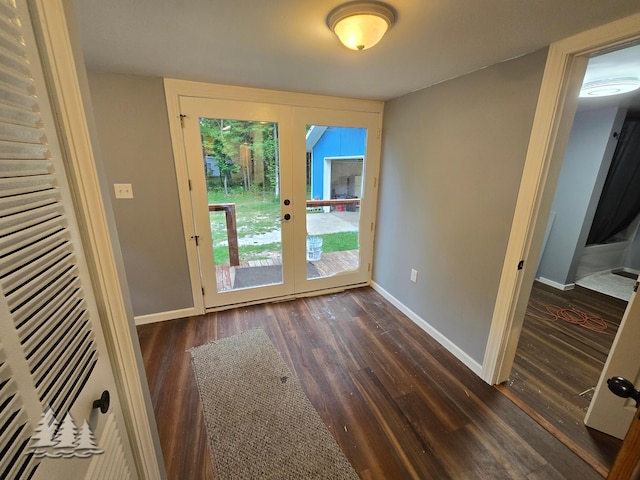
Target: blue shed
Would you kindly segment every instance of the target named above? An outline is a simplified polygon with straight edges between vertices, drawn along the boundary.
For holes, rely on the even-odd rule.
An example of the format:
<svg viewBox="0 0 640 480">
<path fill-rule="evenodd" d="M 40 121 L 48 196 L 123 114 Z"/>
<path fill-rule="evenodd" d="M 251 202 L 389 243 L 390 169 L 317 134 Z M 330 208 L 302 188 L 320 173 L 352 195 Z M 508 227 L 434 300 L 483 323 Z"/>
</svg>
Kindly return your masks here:
<svg viewBox="0 0 640 480">
<path fill-rule="evenodd" d="M 323 126 L 314 126 L 308 130 L 306 138 L 306 151 L 310 154 L 311 186 L 311 199 L 346 198 L 361 198 L 361 184 L 366 146 L 366 129 L 362 128 Z"/>
</svg>

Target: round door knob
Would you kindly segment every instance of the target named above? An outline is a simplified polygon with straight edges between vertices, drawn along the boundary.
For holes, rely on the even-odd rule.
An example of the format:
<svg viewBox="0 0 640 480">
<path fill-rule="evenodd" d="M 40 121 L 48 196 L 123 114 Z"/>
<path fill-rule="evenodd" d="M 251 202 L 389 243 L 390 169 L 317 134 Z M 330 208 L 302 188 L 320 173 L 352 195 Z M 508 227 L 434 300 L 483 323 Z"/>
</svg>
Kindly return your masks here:
<svg viewBox="0 0 640 480">
<path fill-rule="evenodd" d="M 110 395 L 109 393 L 106 389 L 102 394 L 100 398 L 94 401 L 92 405 L 94 409 L 99 408 L 101 413 L 105 414 L 108 410 L 110 405 Z"/>
<path fill-rule="evenodd" d="M 630 381 L 625 378 L 621 377 L 613 377 L 607 380 L 607 384 L 610 391 L 611 391 L 616 395 L 623 398 L 631 398 L 635 400 L 637 406 L 640 401 L 640 390 L 637 390 L 634 385 Z"/>
<path fill-rule="evenodd" d="M 291 215 L 289 214 L 285 214 L 284 216 L 284 220 L 287 221 L 291 219 Z"/>
<path fill-rule="evenodd" d="M 283 203 L 284 203 L 285 206 L 291 205 L 289 204 L 291 203 L 289 199 L 285 199 Z"/>
</svg>

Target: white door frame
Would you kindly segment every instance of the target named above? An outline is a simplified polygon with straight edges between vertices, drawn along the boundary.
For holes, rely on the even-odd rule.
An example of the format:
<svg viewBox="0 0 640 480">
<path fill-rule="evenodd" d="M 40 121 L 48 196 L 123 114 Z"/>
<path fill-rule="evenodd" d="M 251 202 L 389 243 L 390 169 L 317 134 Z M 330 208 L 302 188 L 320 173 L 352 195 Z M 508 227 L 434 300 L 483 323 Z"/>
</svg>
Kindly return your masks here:
<svg viewBox="0 0 640 480">
<path fill-rule="evenodd" d="M 96 168 L 94 144 L 96 137 L 88 104 L 88 86 L 85 69 L 74 24 L 66 23 L 72 8 L 70 0 L 31 0 L 38 14 L 32 20 L 37 34 L 40 53 L 44 63 L 55 117 L 60 131 L 60 141 L 69 175 L 69 184 L 74 197 L 74 205 L 78 219 L 86 258 L 97 302 L 98 309 L 120 398 L 125 423 L 139 478 L 153 480 L 166 478 L 156 425 L 145 375 L 130 302 L 123 289 L 124 267 L 118 251 L 114 250 L 117 241 L 111 237 L 115 231 L 115 220 L 105 205 L 110 205 L 106 187 Z"/>
<path fill-rule="evenodd" d="M 527 303 L 536 270 L 556 185 L 576 107 L 579 88 L 583 78 L 588 58 L 594 54 L 640 39 L 640 13 L 553 43 L 550 47 L 543 78 L 513 220 L 482 368 L 482 377 L 488 384 L 497 384 L 507 380 L 512 368 Z M 523 269 L 517 269 L 522 260 Z"/>
<path fill-rule="evenodd" d="M 377 140 L 375 149 L 370 153 L 373 158 L 379 158 L 380 149 L 379 142 L 384 102 L 279 91 L 215 84 L 164 78 L 164 85 L 168 117 L 178 185 L 178 190 L 184 229 L 184 237 L 189 268 L 194 306 L 194 315 L 205 313 L 205 306 L 201 288 L 200 267 L 197 248 L 193 239 L 195 228 L 191 203 L 186 153 L 183 142 L 183 129 L 181 120 L 180 97 L 194 97 L 232 101 L 249 102 L 318 109 L 318 111 L 335 112 L 335 111 L 371 113 L 378 115 L 378 119 L 376 136 Z M 372 185 L 371 189 L 372 195 L 373 219 L 375 216 L 376 188 Z M 305 258 L 305 246 L 302 244 L 302 250 L 296 254 L 296 258 Z M 304 184 L 303 191 L 293 194 L 297 198 L 305 198 Z M 324 288 L 323 282 L 317 279 L 318 289 Z M 379 160 L 374 167 L 376 178 L 379 167 Z M 324 291 L 331 292 L 331 286 Z M 240 304 L 219 307 L 226 308 Z M 306 140 L 303 149 L 306 153 Z M 302 275 L 301 271 L 295 275 Z"/>
</svg>

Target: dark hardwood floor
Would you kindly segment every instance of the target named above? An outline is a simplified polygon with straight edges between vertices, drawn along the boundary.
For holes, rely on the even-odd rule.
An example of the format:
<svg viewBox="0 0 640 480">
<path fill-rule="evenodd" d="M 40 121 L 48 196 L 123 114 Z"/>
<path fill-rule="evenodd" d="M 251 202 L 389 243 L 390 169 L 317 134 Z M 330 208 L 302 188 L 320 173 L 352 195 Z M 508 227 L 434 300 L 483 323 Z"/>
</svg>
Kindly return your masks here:
<svg viewBox="0 0 640 480">
<path fill-rule="evenodd" d="M 622 441 L 586 427 L 583 422 L 616 332 L 626 308 L 627 302 L 578 286 L 568 291 L 561 291 L 536 282 L 531 295 L 510 380 L 502 386 L 502 391 L 538 420 L 559 438 L 563 440 L 600 472 L 604 474 L 609 470 L 621 445 Z M 594 331 L 583 326 L 561 320 L 554 321 L 552 316 L 545 313 L 547 304 L 588 314 L 592 318 L 601 318 L 606 326 L 605 331 Z M 575 313 L 569 317 L 579 319 Z"/>
<path fill-rule="evenodd" d="M 263 328 L 297 377 L 312 403 L 362 479 L 598 479 L 600 475 L 499 391 L 485 383 L 372 289 L 362 288 L 336 294 L 243 308 L 137 327 L 169 479 L 214 479 L 215 474 L 211 465 L 199 397 L 190 363 L 189 348 L 253 328 Z"/>
</svg>

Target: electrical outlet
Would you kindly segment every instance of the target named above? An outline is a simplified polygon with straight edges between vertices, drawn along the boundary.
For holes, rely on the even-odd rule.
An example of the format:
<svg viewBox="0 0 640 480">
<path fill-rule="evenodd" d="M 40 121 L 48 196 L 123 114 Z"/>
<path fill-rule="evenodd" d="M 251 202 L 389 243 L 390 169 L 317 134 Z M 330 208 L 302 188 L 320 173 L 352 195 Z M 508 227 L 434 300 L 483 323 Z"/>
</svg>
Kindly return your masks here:
<svg viewBox="0 0 640 480">
<path fill-rule="evenodd" d="M 415 283 L 417 282 L 417 278 L 418 274 L 417 270 L 411 268 L 410 279 L 413 283 Z"/>
<path fill-rule="evenodd" d="M 132 185 L 130 184 L 114 184 L 115 198 L 120 199 L 133 199 Z"/>
</svg>

